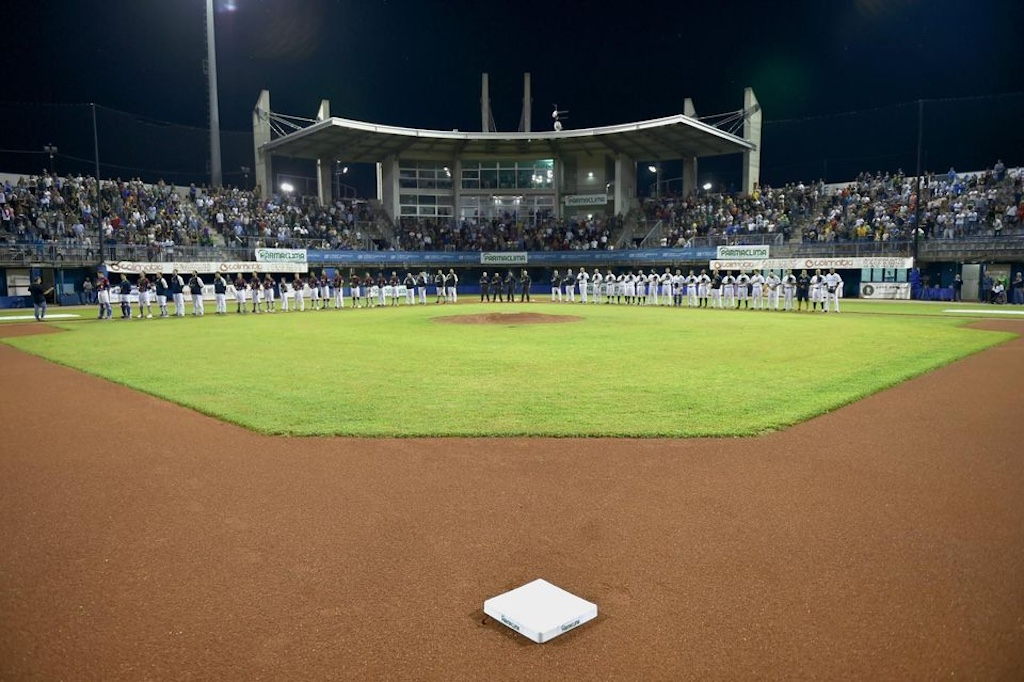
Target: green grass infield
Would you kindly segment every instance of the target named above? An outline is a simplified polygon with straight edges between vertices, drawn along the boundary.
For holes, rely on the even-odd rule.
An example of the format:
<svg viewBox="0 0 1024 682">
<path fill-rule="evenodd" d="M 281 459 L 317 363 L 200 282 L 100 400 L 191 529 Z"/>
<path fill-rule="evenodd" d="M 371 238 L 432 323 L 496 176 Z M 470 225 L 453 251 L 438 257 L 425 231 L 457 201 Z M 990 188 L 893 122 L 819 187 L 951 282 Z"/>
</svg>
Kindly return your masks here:
<svg viewBox="0 0 1024 682">
<path fill-rule="evenodd" d="M 643 437 L 750 436 L 780 429 L 832 410 L 1011 338 L 1011 334 L 965 328 L 967 320 L 926 304 L 845 301 L 843 314 L 786 313 L 604 305 L 464 304 L 218 317 L 208 312 L 204 318 L 96 321 L 92 309 L 80 309 L 83 319 L 50 322 L 68 333 L 7 338 L 3 341 L 25 351 L 263 433 L 299 436 L 474 436 Z M 562 324 L 440 324 L 440 316 L 522 312 L 580 316 L 580 321 Z"/>
</svg>

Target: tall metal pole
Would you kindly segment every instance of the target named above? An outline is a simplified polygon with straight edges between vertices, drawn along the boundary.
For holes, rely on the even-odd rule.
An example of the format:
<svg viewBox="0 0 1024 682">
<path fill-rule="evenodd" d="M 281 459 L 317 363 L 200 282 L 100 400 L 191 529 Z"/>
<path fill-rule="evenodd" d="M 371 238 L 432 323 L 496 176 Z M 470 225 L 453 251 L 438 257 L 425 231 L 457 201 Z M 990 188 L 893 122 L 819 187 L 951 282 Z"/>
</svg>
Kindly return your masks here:
<svg viewBox="0 0 1024 682">
<path fill-rule="evenodd" d="M 219 123 L 219 111 L 214 20 L 214 0 L 206 0 L 206 28 L 208 52 L 207 57 L 208 85 L 209 87 L 210 158 L 211 186 L 215 188 L 221 187 L 222 183 L 221 153 Z"/>
<path fill-rule="evenodd" d="M 914 231 L 913 254 L 915 266 L 917 266 L 919 246 L 919 235 L 921 228 L 921 207 L 923 198 L 921 192 L 922 159 L 923 137 L 923 115 L 924 99 L 918 101 L 918 130 L 917 153 L 916 186 L 916 199 L 915 212 Z"/>
<path fill-rule="evenodd" d="M 97 107 L 95 103 L 92 103 L 92 121 L 94 144 L 95 176 L 95 180 L 96 194 L 93 207 L 96 216 L 100 216 L 100 169 L 97 118 Z M 96 253 L 100 264 L 102 264 L 102 220 L 96 219 L 97 233 Z"/>
<path fill-rule="evenodd" d="M 91 103 L 92 113 L 92 123 L 94 143 L 95 176 L 98 185 L 100 177 L 100 169 L 99 152 L 98 137 L 97 120 L 96 103 Z"/>
</svg>

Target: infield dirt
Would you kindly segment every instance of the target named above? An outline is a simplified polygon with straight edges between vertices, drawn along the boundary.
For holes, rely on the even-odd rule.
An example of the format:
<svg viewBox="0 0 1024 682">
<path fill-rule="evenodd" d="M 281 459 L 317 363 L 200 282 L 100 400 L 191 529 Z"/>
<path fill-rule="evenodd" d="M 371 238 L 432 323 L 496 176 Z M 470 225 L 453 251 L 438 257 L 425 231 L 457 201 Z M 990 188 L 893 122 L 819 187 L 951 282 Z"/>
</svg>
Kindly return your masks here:
<svg viewBox="0 0 1024 682">
<path fill-rule="evenodd" d="M 1024 679 L 1024 423 L 1020 390 L 1024 382 L 1024 342 L 1019 338 L 808 422 L 761 438 L 670 440 L 478 439 L 381 440 L 264 437 L 0 345 L 4 376 L 0 402 L 7 421 L 0 466 L 0 679 L 665 680 L 700 679 Z M 482 615 L 483 600 L 540 576 L 600 606 L 598 619 L 543 646 L 526 641 Z M 1024 332 L 1024 322 L 984 322 L 985 328 Z M 0 327 L 3 336 L 46 326 Z"/>
</svg>

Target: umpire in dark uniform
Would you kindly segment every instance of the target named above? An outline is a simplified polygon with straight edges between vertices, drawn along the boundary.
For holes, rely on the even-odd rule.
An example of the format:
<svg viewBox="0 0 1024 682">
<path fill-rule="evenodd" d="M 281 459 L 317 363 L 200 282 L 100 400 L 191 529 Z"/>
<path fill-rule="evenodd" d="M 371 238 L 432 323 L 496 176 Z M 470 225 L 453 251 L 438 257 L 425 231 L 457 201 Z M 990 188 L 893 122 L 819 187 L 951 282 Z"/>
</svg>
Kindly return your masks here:
<svg viewBox="0 0 1024 682">
<path fill-rule="evenodd" d="M 486 272 L 483 273 L 479 280 L 480 288 L 480 301 L 485 302 L 489 300 L 489 296 L 490 278 Z"/>
<path fill-rule="evenodd" d="M 502 301 L 503 281 L 500 272 L 495 271 L 492 277 L 490 285 L 491 287 L 491 301 Z"/>
<path fill-rule="evenodd" d="M 514 302 L 515 289 L 516 289 L 518 283 L 514 273 L 510 268 L 505 278 L 505 284 L 506 298 L 507 302 Z"/>
<path fill-rule="evenodd" d="M 520 302 L 530 302 L 531 300 L 530 296 L 532 283 L 532 280 L 527 269 L 523 268 L 521 272 L 520 279 L 520 283 L 521 293 Z"/>
</svg>

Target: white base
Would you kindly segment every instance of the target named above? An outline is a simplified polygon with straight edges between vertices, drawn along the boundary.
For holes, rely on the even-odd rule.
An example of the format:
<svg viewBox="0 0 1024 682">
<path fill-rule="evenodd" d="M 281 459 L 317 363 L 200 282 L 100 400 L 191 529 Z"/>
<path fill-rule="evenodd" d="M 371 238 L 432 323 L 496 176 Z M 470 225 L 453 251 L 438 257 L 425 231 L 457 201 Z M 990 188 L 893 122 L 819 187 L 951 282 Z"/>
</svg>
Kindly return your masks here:
<svg viewBox="0 0 1024 682">
<path fill-rule="evenodd" d="M 538 579 L 520 587 L 486 600 L 484 604 L 484 613 L 537 643 L 544 643 L 595 618 L 597 614 L 597 605 L 584 600 L 542 579 Z"/>
</svg>

